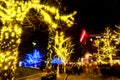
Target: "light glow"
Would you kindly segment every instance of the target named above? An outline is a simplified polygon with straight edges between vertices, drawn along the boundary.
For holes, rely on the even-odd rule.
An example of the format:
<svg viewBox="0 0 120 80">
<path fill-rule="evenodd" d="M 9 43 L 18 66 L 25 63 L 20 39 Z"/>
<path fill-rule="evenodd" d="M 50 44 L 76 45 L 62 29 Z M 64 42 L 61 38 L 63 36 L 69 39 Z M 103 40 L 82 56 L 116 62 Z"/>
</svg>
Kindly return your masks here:
<svg viewBox="0 0 120 80">
<path fill-rule="evenodd" d="M 44 56 L 41 52 L 40 54 L 40 51 L 36 49 L 35 50 L 34 48 L 33 53 L 26 54 L 26 57 L 24 61 L 23 61 L 25 66 L 28 67 L 34 67 L 36 64 L 38 68 L 40 65 L 40 63 L 42 59 Z"/>
<path fill-rule="evenodd" d="M 58 33 L 58 31 L 56 31 L 55 39 L 55 43 L 54 48 L 57 55 L 59 57 L 63 60 L 64 65 L 65 64 L 69 61 L 71 54 L 72 53 L 74 52 L 74 44 L 72 44 L 71 39 L 72 38 L 68 37 L 66 38 L 63 32 Z"/>
<path fill-rule="evenodd" d="M 83 29 L 82 28 L 82 33 L 80 38 L 80 42 L 82 42 L 85 37 L 87 37 L 86 31 Z"/>
<path fill-rule="evenodd" d="M 60 59 L 55 57 L 52 59 L 52 64 L 62 64 L 64 62 Z"/>
<path fill-rule="evenodd" d="M 18 48 L 19 43 L 20 45 L 21 39 L 20 39 L 22 32 L 22 28 L 20 27 L 23 27 L 18 25 L 23 25 L 24 18 L 25 20 L 26 18 L 29 22 L 29 19 L 27 15 L 27 14 L 31 8 L 32 8 L 36 9 L 38 13 L 42 15 L 43 18 L 38 19 L 41 21 L 43 21 L 47 24 L 49 24 L 49 30 L 50 34 L 54 32 L 56 28 L 58 28 L 59 25 L 61 25 L 57 22 L 62 21 L 66 24 L 67 27 L 71 27 L 74 23 L 74 19 L 73 17 L 76 13 L 76 11 L 70 14 L 66 15 L 62 14 L 62 15 L 58 12 L 60 12 L 58 8 L 55 7 L 42 4 L 40 4 L 40 1 L 32 0 L 25 2 L 24 0 L 20 1 L 12 0 L 0 0 L 1 1 L 0 6 L 0 18 L 4 26 L 1 30 L 0 43 L 1 43 L 0 47 L 1 51 L 1 54 L 10 50 L 11 50 L 11 54 L 15 54 L 16 55 L 12 55 L 10 56 L 14 56 L 16 57 L 12 60 L 14 61 L 12 66 L 14 66 L 15 67 L 17 63 L 18 51 L 17 52 Z M 53 51 L 49 48 L 51 48 L 52 44 L 51 44 L 51 40 L 49 39 L 50 41 L 48 41 L 48 49 L 50 53 L 49 54 L 51 55 Z M 54 35 L 49 35 L 49 38 L 54 37 L 56 36 Z M 13 41 L 16 45 L 15 47 L 14 45 L 14 50 L 12 45 L 13 43 Z M 7 43 L 9 42 L 3 40 L 4 38 L 9 41 L 11 42 Z M 17 39 L 15 40 L 10 37 L 14 37 Z M 4 31 L 7 31 L 11 34 L 8 34 Z M 15 36 L 13 33 L 10 32 L 13 31 L 15 32 Z M 2 6 L 4 5 L 1 3 L 5 3 L 6 6 Z M 15 68 L 12 68 L 13 72 L 14 72 Z M 6 70 L 9 67 L 5 67 Z M 50 15 L 55 15 L 54 17 Z M 3 60 L 0 59 L 2 62 Z M 3 71 L 3 69 L 1 66 L 0 69 L 1 67 Z M 31 24 L 31 22 L 28 23 Z M 31 26 L 34 27 L 34 25 Z M 4 34 L 5 32 L 6 36 Z M 5 43 L 5 44 L 2 43 L 6 42 Z M 53 38 L 52 41 L 54 40 Z M 40 17 L 39 15 L 38 17 Z M 51 46 L 49 46 L 50 44 Z M 1 75 L 0 77 L 2 77 Z M 14 79 L 13 77 L 12 79 Z M 9 39 L 11 40 L 8 40 Z"/>
<path fill-rule="evenodd" d="M 3 26 L 1 30 L 0 37 L 0 67 L 1 71 L 10 70 L 11 70 L 11 72 L 12 76 L 14 75 L 12 73 L 16 70 L 17 58 L 18 54 L 18 50 L 19 42 L 15 42 L 21 39 L 20 38 L 22 31 L 21 33 L 17 33 L 19 32 L 14 30 L 15 26 L 14 28 L 15 25 L 9 25 L 9 27 Z M 20 36 L 18 38 L 15 36 L 9 35 L 12 34 L 13 31 L 15 35 Z M 19 29 L 19 26 L 15 27 L 18 29 Z M 11 74 L 6 72 L 5 74 L 8 75 L 6 74 Z M 2 76 L 1 74 L 0 77 Z M 11 77 L 13 78 L 14 78 L 14 77 Z M 7 77 L 6 78 L 7 80 Z"/>
<path fill-rule="evenodd" d="M 103 61 L 107 58 L 109 58 L 110 63 L 112 66 L 113 62 L 113 58 L 112 60 L 113 56 L 117 55 L 116 54 L 116 48 L 117 44 L 113 43 L 114 39 L 118 36 L 113 33 L 112 32 L 110 28 L 108 26 L 106 29 L 105 27 L 105 32 L 102 34 L 106 36 L 102 38 L 98 38 L 98 39 L 94 41 L 93 46 L 97 47 L 97 51 L 99 52 L 95 53 L 94 52 L 94 56 L 96 56 L 97 60 L 97 62 L 102 62 L 100 63 L 105 62 Z M 102 43 L 102 47 L 101 45 Z"/>
</svg>

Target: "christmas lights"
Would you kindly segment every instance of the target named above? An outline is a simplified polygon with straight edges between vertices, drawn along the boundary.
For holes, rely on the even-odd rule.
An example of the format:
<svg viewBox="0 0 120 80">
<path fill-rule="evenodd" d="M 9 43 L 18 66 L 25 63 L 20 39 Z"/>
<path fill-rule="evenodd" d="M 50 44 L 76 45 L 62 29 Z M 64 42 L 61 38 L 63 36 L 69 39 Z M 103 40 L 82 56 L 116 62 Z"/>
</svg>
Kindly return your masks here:
<svg viewBox="0 0 120 80">
<path fill-rule="evenodd" d="M 109 58 L 109 60 L 112 66 L 113 62 L 112 57 L 116 55 L 116 46 L 117 46 L 114 41 L 114 39 L 118 36 L 114 34 L 116 33 L 112 33 L 112 30 L 111 32 L 110 28 L 107 27 L 105 30 L 104 34 L 103 32 L 104 37 L 102 38 L 98 38 L 100 39 L 95 40 L 93 45 L 96 47 L 97 47 L 97 51 L 99 52 L 93 54 L 96 56 L 98 62 L 104 62 L 105 59 Z"/>
<path fill-rule="evenodd" d="M 37 67 L 40 66 L 40 62 L 44 56 L 44 55 L 40 53 L 40 51 L 36 49 L 34 49 L 33 53 L 27 54 L 26 57 L 24 61 L 25 65 L 30 67 L 30 66 L 34 67 L 36 64 Z"/>
<path fill-rule="evenodd" d="M 60 25 L 62 23 L 58 23 L 59 21 L 63 21 L 66 25 L 66 26 L 70 27 L 74 24 L 74 20 L 73 16 L 77 13 L 75 12 L 74 12 L 70 14 L 66 15 L 62 14 L 62 16 L 59 12 L 59 8 L 53 7 L 55 6 L 50 6 L 39 3 L 41 2 L 36 0 L 24 1 L 8 0 L 1 0 L 0 3 L 0 18 L 4 26 L 3 27 L 1 30 L 0 43 L 0 52 L 1 56 L 5 55 L 9 52 L 14 55 L 11 55 L 7 56 L 8 59 L 11 56 L 11 58 L 13 62 L 11 65 L 12 68 L 8 67 L 9 61 L 6 59 L 5 58 L 5 62 L 6 60 L 8 64 L 4 65 L 6 67 L 0 67 L 2 71 L 3 70 L 7 70 L 11 69 L 12 70 L 11 73 L 7 73 L 9 74 L 13 73 L 16 67 L 17 61 L 18 51 L 18 47 L 20 43 L 20 37 L 22 33 L 22 26 L 20 25 L 23 25 L 24 19 L 29 20 L 27 14 L 31 8 L 33 8 L 37 10 L 37 13 L 41 14 L 43 18 L 38 19 L 41 21 L 43 21 L 47 24 L 49 24 L 49 38 L 48 45 L 48 49 L 50 53 L 48 54 L 51 56 L 53 51 L 52 50 L 51 48 L 52 44 L 50 42 L 54 40 L 50 38 L 53 37 L 54 39 L 55 35 L 53 33 Z M 0 60 L 2 63 L 1 62 L 0 66 L 3 66 L 4 63 L 4 59 L 1 57 Z M 1 78 L 6 77 L 6 75 L 0 75 Z M 13 77 L 9 78 L 13 80 L 15 78 Z M 31 23 L 33 23 L 28 21 L 30 25 Z M 55 15 L 54 17 L 50 15 Z M 34 27 L 34 25 L 31 26 Z M 38 17 L 40 17 L 39 15 Z M 50 47 L 49 45 L 51 45 Z M 7 74 L 6 72 L 5 74 Z"/>
<path fill-rule="evenodd" d="M 69 61 L 71 54 L 72 53 L 73 53 L 74 48 L 74 44 L 72 44 L 71 38 L 68 37 L 66 38 L 63 32 L 58 33 L 58 32 L 57 30 L 55 37 L 55 43 L 54 48 L 56 53 L 58 57 L 62 59 L 64 64 L 65 64 Z"/>
</svg>

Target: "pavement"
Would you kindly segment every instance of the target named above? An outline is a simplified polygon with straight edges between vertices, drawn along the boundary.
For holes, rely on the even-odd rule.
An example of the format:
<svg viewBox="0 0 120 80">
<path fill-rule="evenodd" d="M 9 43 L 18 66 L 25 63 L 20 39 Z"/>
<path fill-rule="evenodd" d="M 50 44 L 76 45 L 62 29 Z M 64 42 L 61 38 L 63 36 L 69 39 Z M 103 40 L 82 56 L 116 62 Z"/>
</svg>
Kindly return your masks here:
<svg viewBox="0 0 120 80">
<path fill-rule="evenodd" d="M 59 74 L 61 75 L 57 77 L 57 80 L 91 80 L 87 77 L 85 77 L 85 74 L 75 75 L 71 75 L 63 74 Z"/>
<path fill-rule="evenodd" d="M 57 76 L 57 80 L 120 80 L 120 79 L 115 78 L 111 77 L 106 77 L 102 78 L 97 76 L 98 75 L 92 76 L 90 76 L 90 74 L 81 73 L 80 75 L 76 75 L 72 74 L 73 75 L 68 75 L 64 73 L 63 74 L 59 74 L 59 76 Z M 43 73 L 38 73 L 40 74 L 37 74 L 25 77 L 17 79 L 15 80 L 41 80 L 41 77 Z"/>
<path fill-rule="evenodd" d="M 75 75 L 69 75 L 62 73 L 64 74 L 59 74 L 59 76 L 57 76 L 57 80 L 89 80 L 91 79 L 86 79 L 88 78 L 83 75 L 85 74 Z M 38 73 L 40 74 L 37 74 L 25 77 L 17 79 L 15 80 L 40 80 L 42 75 L 42 73 Z"/>
<path fill-rule="evenodd" d="M 29 76 L 16 79 L 14 80 L 40 80 L 43 73 L 39 73 L 34 75 Z"/>
</svg>

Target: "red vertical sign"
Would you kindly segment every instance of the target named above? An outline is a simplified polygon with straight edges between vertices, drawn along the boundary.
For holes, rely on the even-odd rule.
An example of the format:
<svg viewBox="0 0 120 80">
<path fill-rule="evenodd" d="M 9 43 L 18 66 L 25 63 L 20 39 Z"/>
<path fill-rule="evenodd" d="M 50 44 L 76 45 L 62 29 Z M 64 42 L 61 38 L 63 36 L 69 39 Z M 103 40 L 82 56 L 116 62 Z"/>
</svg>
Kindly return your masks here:
<svg viewBox="0 0 120 80">
<path fill-rule="evenodd" d="M 80 37 L 80 42 L 81 42 L 85 39 L 86 39 L 88 35 L 87 34 L 85 30 L 83 29 L 82 28 L 82 33 Z"/>
</svg>

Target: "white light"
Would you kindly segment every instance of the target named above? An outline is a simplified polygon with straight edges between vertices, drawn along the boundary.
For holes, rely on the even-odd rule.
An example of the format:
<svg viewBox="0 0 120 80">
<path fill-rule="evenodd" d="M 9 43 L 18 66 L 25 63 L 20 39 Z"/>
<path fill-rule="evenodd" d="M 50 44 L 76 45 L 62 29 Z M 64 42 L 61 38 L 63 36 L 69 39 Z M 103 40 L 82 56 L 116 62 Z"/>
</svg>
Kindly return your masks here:
<svg viewBox="0 0 120 80">
<path fill-rule="evenodd" d="M 36 46 L 36 43 L 35 42 L 31 43 L 35 46 Z"/>
<path fill-rule="evenodd" d="M 93 41 L 92 37 L 91 39 L 90 37 L 90 41 Z"/>
<path fill-rule="evenodd" d="M 114 39 L 114 41 L 118 41 L 118 39 Z"/>
<path fill-rule="evenodd" d="M 101 36 L 96 36 L 96 38 L 101 38 Z"/>
</svg>

